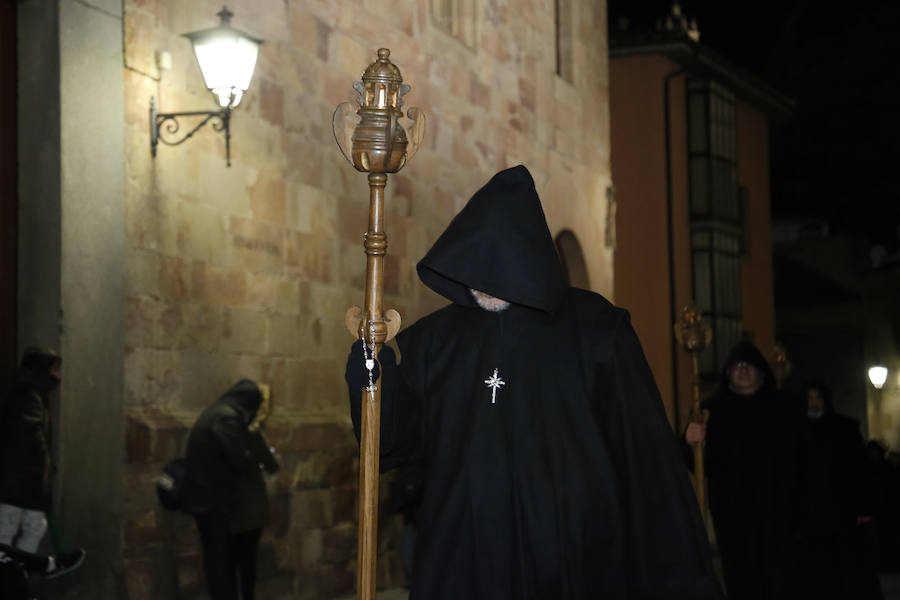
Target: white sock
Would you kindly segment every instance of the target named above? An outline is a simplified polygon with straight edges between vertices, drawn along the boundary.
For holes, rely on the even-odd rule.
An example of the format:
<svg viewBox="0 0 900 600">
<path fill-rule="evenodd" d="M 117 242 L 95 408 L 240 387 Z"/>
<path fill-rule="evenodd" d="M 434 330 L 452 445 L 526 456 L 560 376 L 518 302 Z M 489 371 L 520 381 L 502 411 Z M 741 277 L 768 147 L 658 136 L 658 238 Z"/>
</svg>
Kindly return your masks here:
<svg viewBox="0 0 900 600">
<path fill-rule="evenodd" d="M 56 567 L 55 558 L 52 556 L 48 556 L 48 565 L 46 571 L 47 573 L 54 571 Z"/>
</svg>

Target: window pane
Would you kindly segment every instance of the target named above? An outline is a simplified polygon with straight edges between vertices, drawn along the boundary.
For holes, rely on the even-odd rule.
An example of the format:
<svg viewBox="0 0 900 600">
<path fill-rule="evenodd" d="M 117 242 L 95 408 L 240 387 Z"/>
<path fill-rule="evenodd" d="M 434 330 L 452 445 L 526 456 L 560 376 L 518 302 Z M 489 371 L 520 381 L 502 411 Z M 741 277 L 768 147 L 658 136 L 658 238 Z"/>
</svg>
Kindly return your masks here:
<svg viewBox="0 0 900 600">
<path fill-rule="evenodd" d="M 706 139 L 707 131 L 706 96 L 698 93 L 693 93 L 689 95 L 690 109 L 689 121 L 690 133 L 689 150 L 692 152 L 706 152 L 707 148 Z"/>
<path fill-rule="evenodd" d="M 696 214 L 707 214 L 709 211 L 709 197 L 707 183 L 707 167 L 708 161 L 704 158 L 693 158 L 691 161 L 691 201 L 692 211 Z"/>
<path fill-rule="evenodd" d="M 710 254 L 707 252 L 694 252 L 693 259 L 694 297 L 702 312 L 710 312 L 713 308 L 712 303 L 710 263 Z"/>
<path fill-rule="evenodd" d="M 706 249 L 710 247 L 711 243 L 711 232 L 708 230 L 695 230 L 692 234 L 692 245 L 694 249 Z"/>
</svg>

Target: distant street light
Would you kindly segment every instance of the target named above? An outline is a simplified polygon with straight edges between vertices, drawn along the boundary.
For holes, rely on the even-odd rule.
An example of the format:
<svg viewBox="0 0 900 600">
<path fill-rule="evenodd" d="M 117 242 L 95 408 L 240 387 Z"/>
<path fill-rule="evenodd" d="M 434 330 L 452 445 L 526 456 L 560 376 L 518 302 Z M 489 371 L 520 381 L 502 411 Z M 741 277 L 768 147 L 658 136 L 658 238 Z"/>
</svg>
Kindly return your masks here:
<svg viewBox="0 0 900 600">
<path fill-rule="evenodd" d="M 868 377 L 873 386 L 877 389 L 881 390 L 887 380 L 888 369 L 883 366 L 874 366 L 868 369 Z"/>
</svg>

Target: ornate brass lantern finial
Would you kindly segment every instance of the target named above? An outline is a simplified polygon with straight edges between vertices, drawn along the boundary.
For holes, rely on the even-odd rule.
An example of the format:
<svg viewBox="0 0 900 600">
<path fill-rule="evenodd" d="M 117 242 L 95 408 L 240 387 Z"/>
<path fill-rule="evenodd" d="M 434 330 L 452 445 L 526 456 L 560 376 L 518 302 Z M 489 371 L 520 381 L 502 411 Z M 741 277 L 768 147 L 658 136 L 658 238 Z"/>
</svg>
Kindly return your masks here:
<svg viewBox="0 0 900 600">
<path fill-rule="evenodd" d="M 403 96 L 410 90 L 409 86 L 404 84 L 400 70 L 390 60 L 390 49 L 380 48 L 377 53 L 378 59 L 366 68 L 360 80 L 354 83 L 354 88 L 358 92 L 357 107 L 348 101 L 338 106 L 333 117 L 333 131 L 337 142 L 343 154 L 357 170 L 372 173 L 393 173 L 399 171 L 416 152 L 423 138 L 425 121 L 424 114 L 416 108 L 410 108 L 405 115 L 413 121 L 408 136 L 406 130 L 399 121 L 403 116 Z"/>
<path fill-rule="evenodd" d="M 703 321 L 702 312 L 696 304 L 692 303 L 684 307 L 681 317 L 674 325 L 675 336 L 681 347 L 685 351 L 699 354 L 708 346 L 712 339 L 712 330 L 708 324 Z"/>
<path fill-rule="evenodd" d="M 776 381 L 776 385 L 777 389 L 783 389 L 785 382 L 791 374 L 793 366 L 790 357 L 789 353 L 784 343 L 780 341 L 776 341 L 773 351 L 773 369 Z"/>
</svg>

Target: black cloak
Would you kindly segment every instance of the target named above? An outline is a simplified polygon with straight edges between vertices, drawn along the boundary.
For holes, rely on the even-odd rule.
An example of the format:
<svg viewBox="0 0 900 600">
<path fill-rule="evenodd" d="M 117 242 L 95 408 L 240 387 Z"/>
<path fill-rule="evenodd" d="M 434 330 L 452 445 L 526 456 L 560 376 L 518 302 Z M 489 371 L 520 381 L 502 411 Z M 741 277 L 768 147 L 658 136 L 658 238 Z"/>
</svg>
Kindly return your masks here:
<svg viewBox="0 0 900 600">
<path fill-rule="evenodd" d="M 398 366 L 388 346 L 379 355 L 384 375 L 382 395 L 382 469 L 413 463 L 425 465 L 427 473 L 420 516 L 411 600 L 470 599 L 474 600 L 699 599 L 719 598 L 699 510 L 651 373 L 626 312 L 596 294 L 567 286 L 532 178 L 522 165 L 499 173 L 473 196 L 417 266 L 421 280 L 453 303 L 425 317 L 397 336 L 403 362 Z M 347 371 L 353 419 L 358 431 L 361 388 L 367 381 L 359 341 L 351 351 Z M 512 302 L 507 310 L 491 313 L 476 306 L 468 287 Z M 487 382 L 503 381 L 494 391 Z"/>
<path fill-rule="evenodd" d="M 791 539 L 795 534 L 798 515 L 799 447 L 798 441 L 799 423 L 790 404 L 776 392 L 773 372 L 760 352 L 750 341 L 741 341 L 732 348 L 724 364 L 718 391 L 703 404 L 709 412 L 705 445 L 705 460 L 710 509 L 723 564 L 726 586 L 730 599 L 764 600 L 779 597 L 783 593 Z M 762 371 L 763 383 L 757 391 L 749 395 L 740 395 L 730 389 L 728 368 L 744 361 Z"/>
</svg>

